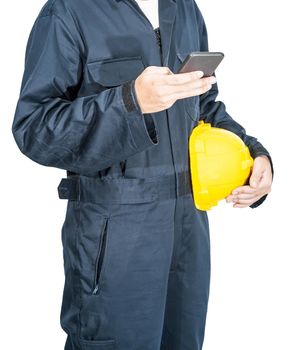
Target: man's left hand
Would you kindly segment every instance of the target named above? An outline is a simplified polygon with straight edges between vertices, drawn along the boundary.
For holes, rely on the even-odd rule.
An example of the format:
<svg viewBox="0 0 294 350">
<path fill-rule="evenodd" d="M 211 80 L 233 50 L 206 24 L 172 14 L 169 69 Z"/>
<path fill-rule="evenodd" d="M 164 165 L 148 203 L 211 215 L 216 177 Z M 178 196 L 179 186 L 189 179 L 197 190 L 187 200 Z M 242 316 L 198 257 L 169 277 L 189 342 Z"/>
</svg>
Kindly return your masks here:
<svg viewBox="0 0 294 350">
<path fill-rule="evenodd" d="M 226 197 L 226 202 L 234 202 L 233 208 L 243 208 L 249 206 L 258 200 L 263 196 L 271 191 L 272 179 L 272 174 L 270 162 L 266 155 L 262 155 L 255 158 L 254 160 L 252 172 L 249 181 L 249 185 L 242 186 L 235 188 L 232 192 L 232 194 Z"/>
</svg>

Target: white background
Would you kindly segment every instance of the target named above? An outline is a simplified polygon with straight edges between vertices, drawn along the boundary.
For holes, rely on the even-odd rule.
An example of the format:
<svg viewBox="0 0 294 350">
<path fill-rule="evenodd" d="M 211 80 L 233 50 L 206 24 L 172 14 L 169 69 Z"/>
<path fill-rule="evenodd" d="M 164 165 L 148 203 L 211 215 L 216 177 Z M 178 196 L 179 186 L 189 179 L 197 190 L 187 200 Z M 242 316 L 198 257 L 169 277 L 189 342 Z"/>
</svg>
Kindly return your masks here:
<svg viewBox="0 0 294 350">
<path fill-rule="evenodd" d="M 233 208 L 231 203 L 221 202 L 208 213 L 210 222 L 212 257 L 211 290 L 204 350 L 294 350 L 294 295 L 293 270 L 294 266 L 293 209 L 293 32 L 291 0 L 267 1 L 199 0 L 198 4 L 205 18 L 209 33 L 210 51 L 224 51 L 225 58 L 217 72 L 220 93 L 219 98 L 224 101 L 231 116 L 246 128 L 247 134 L 254 136 L 268 149 L 274 162 L 275 174 L 272 190 L 265 202 L 259 208 Z M 61 237 L 61 227 L 65 216 L 66 202 L 58 199 L 57 186 L 66 171 L 41 166 L 21 154 L 12 137 L 11 126 L 18 97 L 23 70 L 25 47 L 32 24 L 44 2 L 39 0 L 1 2 L 1 44 L 1 125 L 0 129 L 1 189 L 0 252 L 1 286 L 0 310 L 1 324 L 1 348 L 6 350 L 19 349 L 44 350 L 63 349 L 65 336 L 59 325 L 59 317 L 63 286 L 63 267 Z"/>
</svg>

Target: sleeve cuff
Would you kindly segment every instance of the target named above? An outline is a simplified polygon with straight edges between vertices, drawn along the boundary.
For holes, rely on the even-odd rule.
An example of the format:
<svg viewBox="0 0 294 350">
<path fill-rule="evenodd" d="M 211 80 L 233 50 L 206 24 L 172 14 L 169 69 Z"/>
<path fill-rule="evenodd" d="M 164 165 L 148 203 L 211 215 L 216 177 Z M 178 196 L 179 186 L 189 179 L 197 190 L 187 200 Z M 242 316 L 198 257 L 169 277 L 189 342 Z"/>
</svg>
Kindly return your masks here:
<svg viewBox="0 0 294 350">
<path fill-rule="evenodd" d="M 257 156 L 266 155 L 268 158 L 269 159 L 272 171 L 272 179 L 274 176 L 274 169 L 272 159 L 267 150 L 259 143 L 258 147 L 256 147 L 253 149 L 252 150 L 251 155 L 254 160 Z M 262 204 L 268 195 L 269 194 L 266 194 L 258 200 L 249 206 L 252 208 L 255 208 Z M 249 184 L 249 178 L 248 180 L 246 184 Z"/>
<path fill-rule="evenodd" d="M 272 159 L 267 149 L 259 142 L 257 142 L 257 144 L 253 146 L 248 146 L 250 153 L 253 159 L 254 159 L 259 156 L 264 155 L 266 155 L 268 158 L 270 162 L 272 173 L 272 177 L 274 177 L 274 169 Z"/>
<path fill-rule="evenodd" d="M 122 100 L 124 107 L 127 112 L 125 116 L 131 129 L 132 135 L 137 147 L 142 148 L 158 144 L 158 134 L 157 132 L 156 121 L 152 114 L 143 114 L 139 105 L 137 98 L 134 83 L 135 85 L 135 79 L 122 85 Z"/>
</svg>

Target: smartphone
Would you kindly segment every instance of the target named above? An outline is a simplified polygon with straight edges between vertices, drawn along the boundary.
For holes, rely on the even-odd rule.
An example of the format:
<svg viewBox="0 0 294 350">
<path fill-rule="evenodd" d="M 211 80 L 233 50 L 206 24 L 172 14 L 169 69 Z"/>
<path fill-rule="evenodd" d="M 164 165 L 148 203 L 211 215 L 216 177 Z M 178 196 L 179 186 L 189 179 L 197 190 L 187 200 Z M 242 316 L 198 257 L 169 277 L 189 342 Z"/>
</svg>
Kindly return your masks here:
<svg viewBox="0 0 294 350">
<path fill-rule="evenodd" d="M 224 57 L 224 54 L 221 52 L 206 52 L 200 51 L 202 52 L 193 52 L 189 53 L 183 62 L 177 73 L 184 73 L 194 71 L 203 71 L 204 77 L 208 77 L 212 75 Z"/>
</svg>

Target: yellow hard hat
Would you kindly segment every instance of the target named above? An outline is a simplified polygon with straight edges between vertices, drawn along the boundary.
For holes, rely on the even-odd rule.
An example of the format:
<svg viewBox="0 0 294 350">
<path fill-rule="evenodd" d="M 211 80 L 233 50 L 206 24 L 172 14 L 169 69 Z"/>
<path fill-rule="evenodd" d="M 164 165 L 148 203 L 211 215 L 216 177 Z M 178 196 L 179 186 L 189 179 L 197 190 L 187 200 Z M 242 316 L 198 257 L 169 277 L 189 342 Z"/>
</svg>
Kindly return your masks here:
<svg viewBox="0 0 294 350">
<path fill-rule="evenodd" d="M 251 156 L 248 148 L 240 137 L 234 133 L 223 128 L 211 127 L 211 124 L 200 120 L 198 126 L 193 129 L 189 139 L 189 146 L 190 168 L 192 185 L 193 197 L 196 208 L 203 210 L 209 210 L 213 206 L 217 205 L 218 201 L 223 199 L 229 195 L 236 187 L 244 185 L 249 177 L 253 164 L 253 159 Z"/>
</svg>

